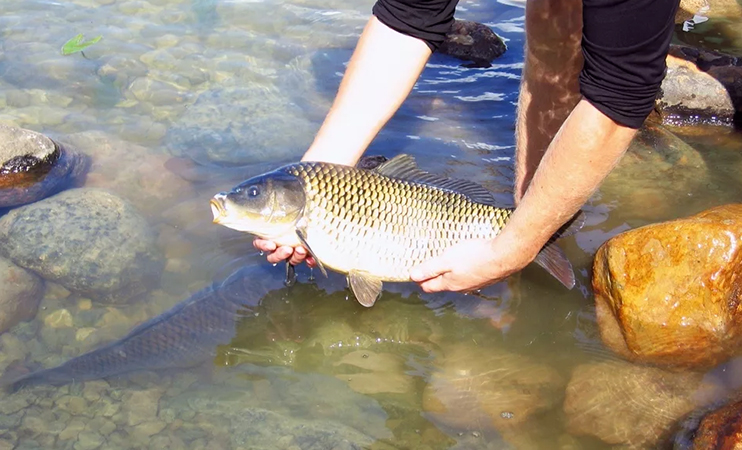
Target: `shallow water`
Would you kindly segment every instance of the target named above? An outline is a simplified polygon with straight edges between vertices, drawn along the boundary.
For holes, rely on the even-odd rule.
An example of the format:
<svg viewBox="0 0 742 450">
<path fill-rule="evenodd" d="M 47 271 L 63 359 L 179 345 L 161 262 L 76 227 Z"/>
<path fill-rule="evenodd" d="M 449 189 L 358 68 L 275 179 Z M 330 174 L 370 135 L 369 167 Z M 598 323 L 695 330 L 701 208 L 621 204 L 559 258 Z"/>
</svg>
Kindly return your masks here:
<svg viewBox="0 0 742 450">
<path fill-rule="evenodd" d="M 30 390 L 0 399 L 0 448 L 250 448 L 324 448 L 319 436 L 341 436 L 367 448 L 460 448 L 599 449 L 611 446 L 567 431 L 562 410 L 564 388 L 576 365 L 612 358 L 598 343 L 589 284 L 591 254 L 610 236 L 633 227 L 692 214 L 715 205 L 742 201 L 742 139 L 739 134 L 713 129 L 707 133 L 683 137 L 699 151 L 701 161 L 686 170 L 668 163 L 656 177 L 629 184 L 618 178 L 609 181 L 586 207 L 588 226 L 562 245 L 575 265 L 579 286 L 569 292 L 537 266 L 483 291 L 483 297 L 456 295 L 420 295 L 413 285 L 388 285 L 380 302 L 370 310 L 356 304 L 337 275 L 311 283 L 308 268 L 299 269 L 299 286 L 270 293 L 259 310 L 236 324 L 236 338 L 205 367 Z M 0 122 L 40 131 L 90 154 L 95 162 L 86 185 L 106 188 L 135 204 L 157 232 L 157 244 L 168 259 L 160 286 L 132 304 L 112 306 L 78 296 L 50 282 L 36 320 L 18 325 L 2 338 L 1 368 L 15 361 L 49 367 L 126 333 L 132 326 L 163 311 L 240 266 L 260 264 L 249 237 L 212 224 L 207 200 L 215 193 L 251 175 L 300 157 L 321 122 L 373 2 L 324 0 L 262 1 L 162 0 L 140 1 L 104 0 L 47 1 L 7 0 L 0 3 Z M 481 182 L 508 203 L 512 174 L 514 111 L 523 56 L 523 9 L 501 3 L 461 1 L 457 17 L 487 23 L 507 41 L 508 51 L 489 69 L 468 69 L 452 58 L 435 54 L 410 97 L 367 152 L 391 156 L 403 151 L 415 155 L 425 169 Z M 63 57 L 59 48 L 77 33 L 104 38 L 81 54 Z M 283 276 L 283 267 L 274 267 L 276 280 Z M 72 323 L 57 320 L 67 310 Z M 352 448 L 338 441 L 335 448 Z"/>
</svg>

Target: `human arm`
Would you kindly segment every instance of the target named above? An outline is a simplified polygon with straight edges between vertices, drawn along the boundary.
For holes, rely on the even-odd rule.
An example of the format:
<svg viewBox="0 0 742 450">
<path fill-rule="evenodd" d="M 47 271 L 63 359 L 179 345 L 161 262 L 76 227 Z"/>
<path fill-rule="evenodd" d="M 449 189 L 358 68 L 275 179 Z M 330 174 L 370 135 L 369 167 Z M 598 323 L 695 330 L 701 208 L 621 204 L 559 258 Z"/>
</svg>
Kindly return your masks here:
<svg viewBox="0 0 742 450">
<path fill-rule="evenodd" d="M 421 283 L 423 289 L 430 292 L 444 290 L 468 291 L 496 282 L 521 269 L 533 260 L 550 236 L 572 216 L 598 187 L 623 154 L 631 140 L 653 107 L 655 97 L 664 75 L 665 59 L 672 32 L 677 0 L 623 0 L 609 4 L 596 0 L 530 0 L 526 8 L 527 52 L 518 110 L 515 196 L 517 209 L 500 235 L 492 241 L 465 243 L 452 247 L 440 257 L 424 263 L 412 273 L 412 279 Z M 581 43 L 585 60 L 583 65 L 578 50 Z M 581 39 L 577 18 L 582 15 Z"/>
<path fill-rule="evenodd" d="M 581 208 L 621 158 L 637 130 L 616 123 L 584 99 L 576 106 L 552 141 L 534 175 L 529 187 L 509 221 L 498 236 L 493 240 L 460 244 L 451 248 L 440 257 L 422 264 L 412 271 L 411 278 L 419 283 L 425 292 L 475 290 L 498 281 L 522 269 L 531 262 L 554 233 Z"/>
<path fill-rule="evenodd" d="M 350 165 L 355 165 L 369 144 L 384 125 L 389 120 L 409 94 L 423 69 L 435 46 L 435 41 L 428 34 L 417 37 L 394 30 L 373 15 L 366 25 L 348 65 L 334 102 L 312 144 L 303 157 L 303 161 L 322 161 Z M 278 246 L 271 240 L 255 239 L 254 246 L 259 250 L 268 253 L 268 261 L 274 263 L 287 259 L 293 264 L 299 264 L 308 256 L 305 247 Z M 452 1 L 440 1 L 440 10 L 451 9 Z M 399 20 L 389 19 L 390 14 L 379 11 L 391 23 L 399 25 Z M 376 8 L 393 2 L 378 2 Z"/>
</svg>

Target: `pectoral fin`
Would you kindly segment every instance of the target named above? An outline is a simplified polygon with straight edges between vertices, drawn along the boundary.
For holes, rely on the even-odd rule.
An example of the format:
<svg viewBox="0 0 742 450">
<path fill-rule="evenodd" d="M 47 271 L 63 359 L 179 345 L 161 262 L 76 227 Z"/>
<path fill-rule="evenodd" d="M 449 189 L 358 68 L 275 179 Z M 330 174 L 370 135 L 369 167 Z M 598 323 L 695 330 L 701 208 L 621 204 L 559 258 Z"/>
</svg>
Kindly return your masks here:
<svg viewBox="0 0 742 450">
<path fill-rule="evenodd" d="M 350 288 L 353 293 L 360 304 L 366 307 L 370 307 L 373 306 L 380 295 L 383 287 L 382 281 L 377 278 L 372 276 L 366 272 L 356 271 L 350 271 L 347 277 Z"/>
<path fill-rule="evenodd" d="M 562 283 L 567 289 L 572 289 L 575 284 L 575 277 L 572 266 L 564 253 L 553 241 L 544 246 L 537 256 L 534 261 Z"/>
<path fill-rule="evenodd" d="M 297 236 L 302 244 L 307 250 L 309 253 L 315 260 L 322 274 L 326 277 L 329 277 L 326 270 L 319 259 L 309 246 L 306 239 L 306 230 L 302 227 L 297 227 L 295 231 L 296 231 Z"/>
</svg>

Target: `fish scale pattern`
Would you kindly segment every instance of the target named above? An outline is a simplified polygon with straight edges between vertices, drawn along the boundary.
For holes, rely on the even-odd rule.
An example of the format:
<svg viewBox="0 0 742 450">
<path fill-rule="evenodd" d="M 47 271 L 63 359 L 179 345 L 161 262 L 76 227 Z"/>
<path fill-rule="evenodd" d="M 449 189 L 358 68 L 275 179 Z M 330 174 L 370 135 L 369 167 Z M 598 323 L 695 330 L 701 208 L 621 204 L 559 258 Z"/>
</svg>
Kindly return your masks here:
<svg viewBox="0 0 742 450">
<path fill-rule="evenodd" d="M 442 253 L 448 247 L 464 240 L 492 238 L 498 234 L 511 215 L 511 210 L 471 201 L 466 195 L 428 184 L 383 175 L 377 172 L 350 167 L 311 162 L 289 165 L 284 170 L 302 181 L 307 199 L 305 214 L 307 241 L 311 249 L 324 265 L 342 273 L 347 273 L 351 267 L 374 275 L 385 281 L 408 281 L 410 269 L 421 262 Z"/>
</svg>

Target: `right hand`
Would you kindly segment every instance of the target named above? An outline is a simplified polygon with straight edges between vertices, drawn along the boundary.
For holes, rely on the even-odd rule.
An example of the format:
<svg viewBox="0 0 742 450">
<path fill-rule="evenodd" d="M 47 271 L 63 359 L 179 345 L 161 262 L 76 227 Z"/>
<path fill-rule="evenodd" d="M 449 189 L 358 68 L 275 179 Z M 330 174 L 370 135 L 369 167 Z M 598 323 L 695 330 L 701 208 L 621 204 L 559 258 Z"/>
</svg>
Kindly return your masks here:
<svg viewBox="0 0 742 450">
<path fill-rule="evenodd" d="M 253 242 L 254 247 L 262 252 L 267 253 L 267 261 L 274 264 L 286 260 L 293 265 L 301 264 L 305 260 L 309 267 L 313 267 L 317 264 L 314 259 L 303 245 L 299 244 L 295 245 L 282 245 L 277 242 L 284 241 L 280 239 L 275 241 L 256 238 Z"/>
</svg>

